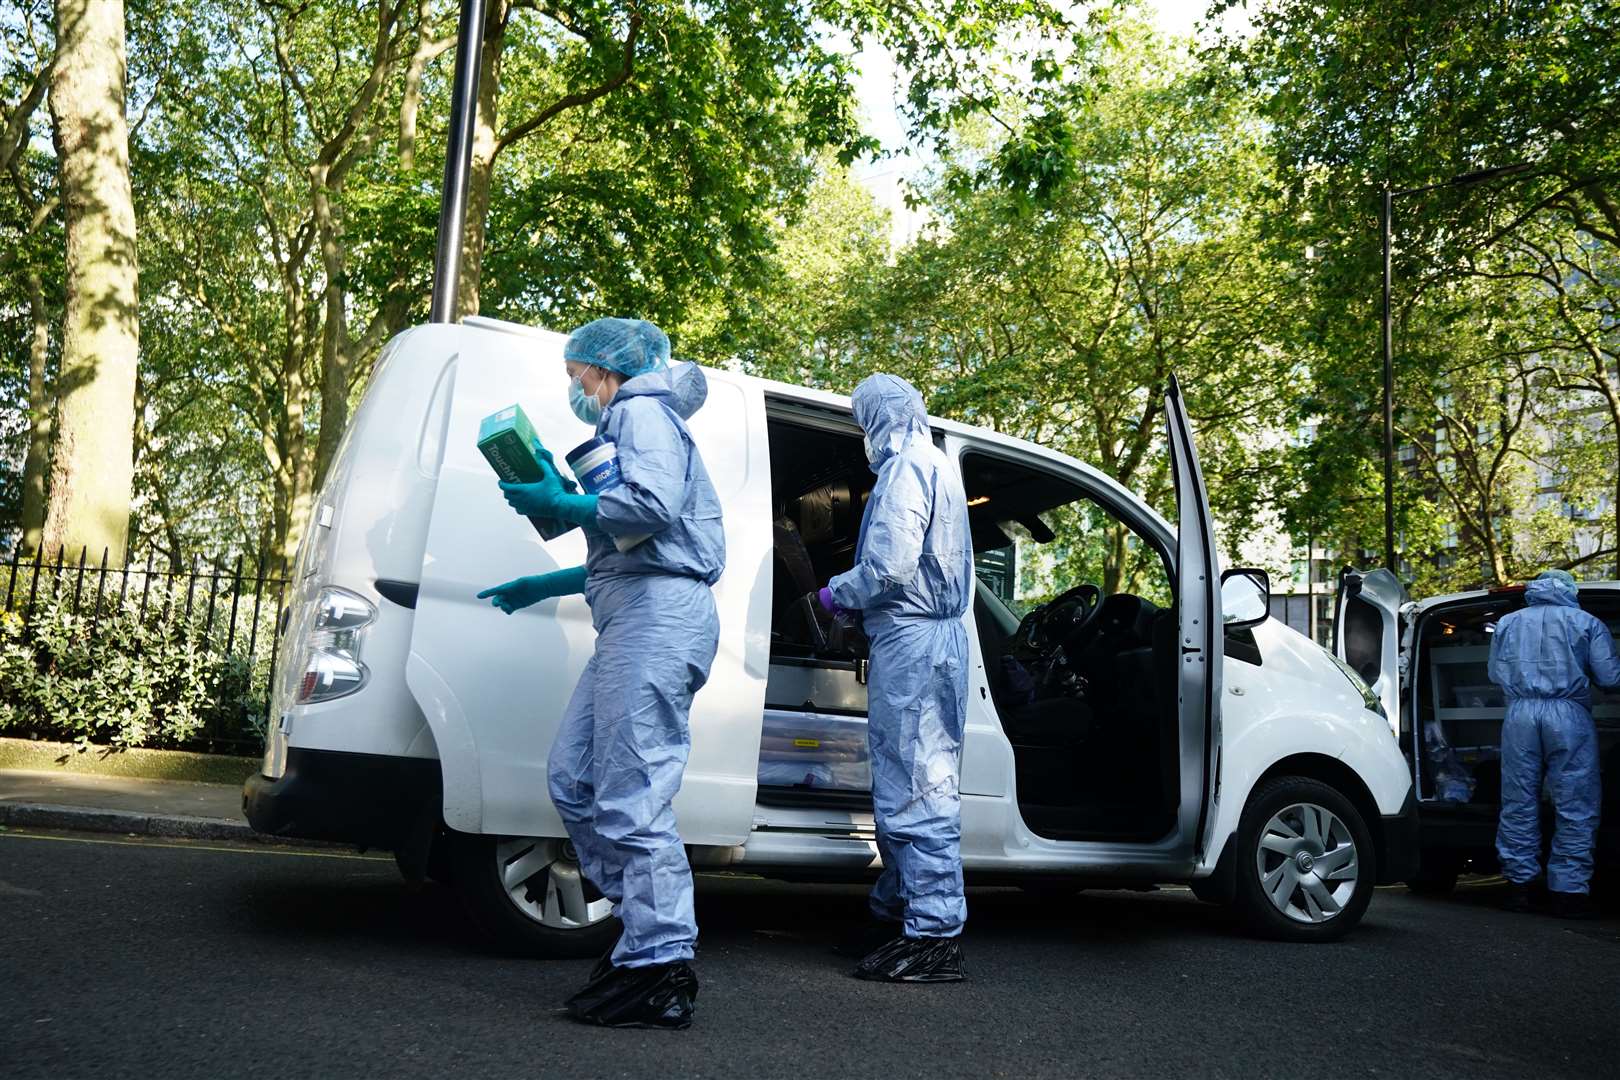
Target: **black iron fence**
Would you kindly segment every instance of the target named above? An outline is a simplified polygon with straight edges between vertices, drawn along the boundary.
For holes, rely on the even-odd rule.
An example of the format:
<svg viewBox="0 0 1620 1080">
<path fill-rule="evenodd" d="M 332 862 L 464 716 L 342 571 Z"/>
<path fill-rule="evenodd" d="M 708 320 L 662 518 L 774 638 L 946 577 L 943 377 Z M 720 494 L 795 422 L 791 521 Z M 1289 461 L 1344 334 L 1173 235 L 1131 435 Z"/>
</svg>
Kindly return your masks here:
<svg viewBox="0 0 1620 1080">
<path fill-rule="evenodd" d="M 52 557 L 43 550 L 26 559 L 16 549 L 0 571 L 4 600 L 0 612 L 0 734 L 126 746 L 149 746 L 219 753 L 258 754 L 268 716 L 270 683 L 280 644 L 277 626 L 287 587 L 286 568 L 264 556 L 180 560 L 154 553 L 113 565 L 105 548 L 96 559 L 82 546 L 75 556 L 60 546 Z"/>
</svg>

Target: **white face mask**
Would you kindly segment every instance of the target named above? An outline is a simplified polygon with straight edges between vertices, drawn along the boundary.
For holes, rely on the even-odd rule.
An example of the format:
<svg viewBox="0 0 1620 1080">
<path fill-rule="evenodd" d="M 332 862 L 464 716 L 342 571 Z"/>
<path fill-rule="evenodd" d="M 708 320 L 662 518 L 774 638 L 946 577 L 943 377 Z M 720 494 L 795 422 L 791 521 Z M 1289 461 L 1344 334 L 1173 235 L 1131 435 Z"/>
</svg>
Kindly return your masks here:
<svg viewBox="0 0 1620 1080">
<path fill-rule="evenodd" d="M 877 449 L 872 442 L 870 435 L 863 435 L 863 443 L 866 456 L 870 464 L 876 464 L 878 459 L 878 453 Z"/>
</svg>

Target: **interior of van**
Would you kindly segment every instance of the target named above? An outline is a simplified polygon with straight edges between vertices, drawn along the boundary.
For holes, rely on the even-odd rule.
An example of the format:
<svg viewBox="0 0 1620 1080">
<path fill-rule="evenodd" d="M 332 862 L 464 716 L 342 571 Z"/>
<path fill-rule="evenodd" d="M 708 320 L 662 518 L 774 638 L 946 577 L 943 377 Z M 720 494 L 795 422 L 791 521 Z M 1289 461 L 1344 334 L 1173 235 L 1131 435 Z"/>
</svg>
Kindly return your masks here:
<svg viewBox="0 0 1620 1080">
<path fill-rule="evenodd" d="M 1116 513 L 1073 481 L 1024 461 L 972 452 L 962 460 L 977 575 L 974 619 L 993 703 L 1015 755 L 1017 801 L 1029 829 L 1050 839 L 1152 842 L 1173 829 L 1180 798 L 1174 614 L 1167 557 Z M 774 404 L 768 413 L 774 521 L 771 657 L 759 778 L 761 801 L 792 804 L 869 805 L 870 775 L 866 755 L 866 641 L 856 620 L 829 618 L 807 596 L 853 564 L 862 512 L 875 480 L 864 455 L 860 430 L 845 413 Z"/>
<path fill-rule="evenodd" d="M 1414 761 L 1420 799 L 1476 807 L 1494 817 L 1499 808 L 1501 795 L 1501 729 L 1507 707 L 1501 690 L 1488 679 L 1490 640 L 1499 618 L 1523 606 L 1522 589 L 1511 589 L 1488 597 L 1448 605 L 1428 613 L 1417 626 L 1416 683 L 1411 687 L 1416 725 L 1403 745 L 1409 759 Z M 1592 711 L 1598 728 L 1601 758 L 1606 764 L 1620 754 L 1620 694 L 1592 688 Z M 1620 632 L 1620 597 L 1584 593 L 1581 606 L 1603 620 L 1613 632 Z"/>
</svg>

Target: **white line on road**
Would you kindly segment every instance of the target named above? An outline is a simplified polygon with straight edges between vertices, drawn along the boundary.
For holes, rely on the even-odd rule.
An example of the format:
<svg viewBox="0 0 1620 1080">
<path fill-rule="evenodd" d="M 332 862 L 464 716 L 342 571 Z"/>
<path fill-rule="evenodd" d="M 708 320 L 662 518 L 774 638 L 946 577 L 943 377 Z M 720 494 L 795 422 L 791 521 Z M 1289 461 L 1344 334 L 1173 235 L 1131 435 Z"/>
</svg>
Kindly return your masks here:
<svg viewBox="0 0 1620 1080">
<path fill-rule="evenodd" d="M 383 862 L 392 862 L 390 857 L 341 852 L 321 852 L 302 850 L 282 850 L 270 848 L 228 847 L 213 845 L 172 843 L 136 840 L 119 840 L 85 837 L 51 835 L 12 830 L 0 832 L 0 838 L 15 838 L 73 843 L 172 849 L 178 850 L 336 859 Z"/>
</svg>

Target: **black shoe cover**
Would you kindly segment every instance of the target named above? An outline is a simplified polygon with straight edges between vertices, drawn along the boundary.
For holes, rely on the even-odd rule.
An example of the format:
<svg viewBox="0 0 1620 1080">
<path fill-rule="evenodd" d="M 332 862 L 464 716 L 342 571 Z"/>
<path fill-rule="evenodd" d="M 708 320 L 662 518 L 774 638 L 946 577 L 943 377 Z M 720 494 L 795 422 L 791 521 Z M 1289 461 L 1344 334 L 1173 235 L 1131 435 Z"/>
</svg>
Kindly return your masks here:
<svg viewBox="0 0 1620 1080">
<path fill-rule="evenodd" d="M 1532 893 L 1530 884 L 1509 883 L 1509 887 L 1501 905 L 1503 910 L 1514 913 L 1531 913 L 1534 909 Z"/>
<path fill-rule="evenodd" d="M 604 978 L 613 971 L 612 957 L 621 938 L 615 938 L 593 967 L 588 977 L 587 985 L 593 984 Z"/>
<path fill-rule="evenodd" d="M 1551 914 L 1560 918 L 1578 920 L 1595 919 L 1599 914 L 1587 893 L 1565 893 L 1553 891 L 1549 894 L 1551 898 Z"/>
<path fill-rule="evenodd" d="M 669 964 L 630 968 L 610 967 L 604 976 L 591 982 L 566 1002 L 565 1009 L 570 1016 L 583 1022 L 611 1027 L 635 1027 L 681 1029 L 691 1025 L 699 982 L 688 963 L 681 961 Z"/>
<path fill-rule="evenodd" d="M 878 948 L 863 959 L 854 974 L 858 978 L 871 981 L 904 982 L 956 982 L 965 980 L 959 938 L 913 938 L 899 937 Z"/>
<path fill-rule="evenodd" d="M 901 936 L 901 923 L 873 918 L 833 947 L 831 951 L 836 955 L 854 959 L 863 959 L 877 948 Z"/>
</svg>

